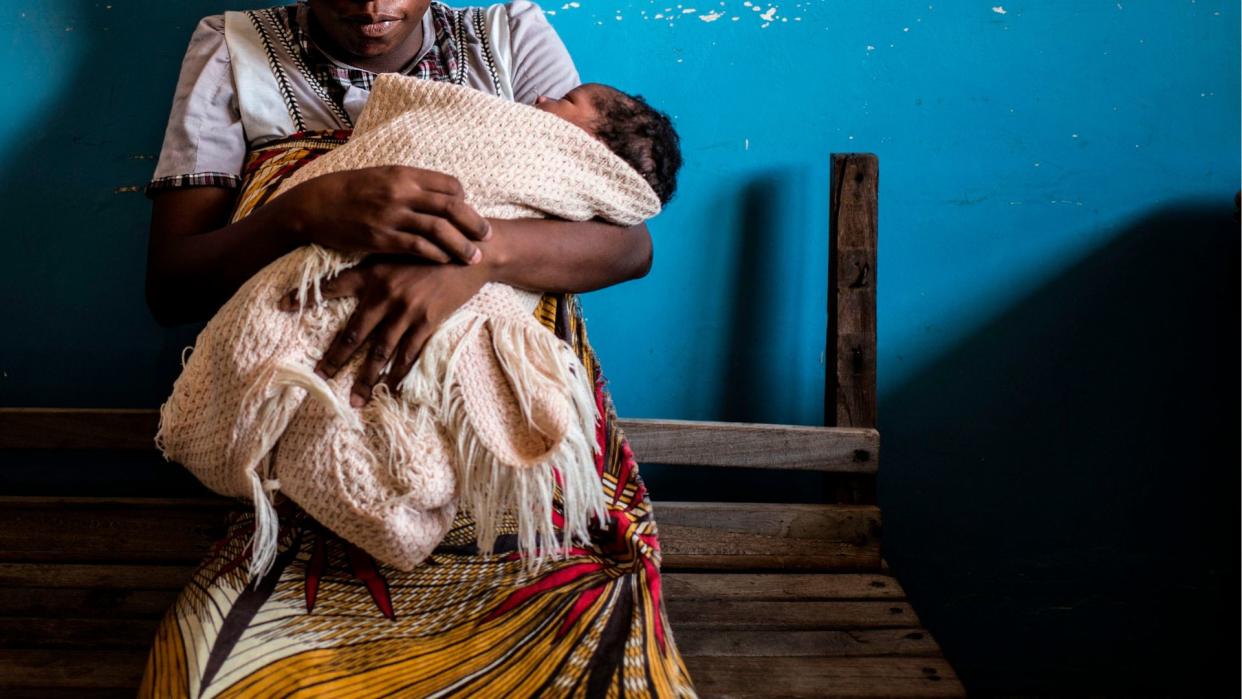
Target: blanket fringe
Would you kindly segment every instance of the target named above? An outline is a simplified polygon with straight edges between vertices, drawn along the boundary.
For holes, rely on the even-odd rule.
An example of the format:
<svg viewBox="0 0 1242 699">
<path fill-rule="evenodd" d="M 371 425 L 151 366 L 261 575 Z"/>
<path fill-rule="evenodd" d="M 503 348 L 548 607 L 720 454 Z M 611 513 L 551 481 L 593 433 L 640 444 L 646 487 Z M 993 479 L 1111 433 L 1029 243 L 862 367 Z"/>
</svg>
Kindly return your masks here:
<svg viewBox="0 0 1242 699">
<path fill-rule="evenodd" d="M 353 427 L 361 430 L 362 424 L 350 407 L 339 400 L 327 383 L 310 369 L 286 362 L 270 362 L 257 372 L 243 394 L 241 417 L 254 414 L 254 421 L 244 424 L 235 424 L 234 430 L 245 430 L 253 440 L 250 450 L 233 456 L 233 463 L 240 464 L 250 481 L 250 497 L 255 509 L 255 531 L 250 541 L 252 553 L 249 570 L 251 581 L 256 584 L 270 569 L 275 559 L 278 546 L 279 523 L 273 500 L 281 483 L 270 475 L 271 452 L 303 398 L 293 397 L 290 392 L 299 389 L 330 406 Z M 239 443 L 235 433 L 233 443 Z"/>
<path fill-rule="evenodd" d="M 484 443 L 471 421 L 461 386 L 455 376 L 460 351 L 453 352 L 446 368 L 440 412 L 442 421 L 457 436 L 456 449 L 461 507 L 472 515 L 476 524 L 476 542 L 483 554 L 491 554 L 504 513 L 515 512 L 518 520 L 518 545 L 529 573 L 537 573 L 548 560 L 563 560 L 574 541 L 590 542 L 589 519 L 593 514 L 602 527 L 607 521 L 603 491 L 593 456 L 599 450 L 593 439 L 598 413 L 593 399 L 582 400 L 589 391 L 573 373 L 577 358 L 555 335 L 526 323 L 493 318 L 482 320 L 476 330 L 489 325 L 494 349 L 527 428 L 545 436 L 555 445 L 549 453 L 529 456 L 530 462 L 517 464 L 504 462 Z M 573 413 L 562 434 L 552 434 L 540 424 L 534 403 L 536 396 L 550 392 L 567 402 Z M 562 496 L 562 547 L 557 547 L 554 496 L 558 483 Z"/>
</svg>

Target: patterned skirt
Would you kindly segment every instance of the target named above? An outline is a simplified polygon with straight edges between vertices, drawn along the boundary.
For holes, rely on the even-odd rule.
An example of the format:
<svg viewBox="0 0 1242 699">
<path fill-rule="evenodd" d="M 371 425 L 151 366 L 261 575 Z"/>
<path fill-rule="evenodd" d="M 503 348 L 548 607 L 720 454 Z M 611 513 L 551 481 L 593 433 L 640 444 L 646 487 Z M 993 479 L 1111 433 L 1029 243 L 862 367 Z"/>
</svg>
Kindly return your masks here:
<svg viewBox="0 0 1242 699">
<path fill-rule="evenodd" d="M 546 294 L 535 313 L 542 323 L 573 347 L 594 380 L 596 403 L 603 418 L 596 435 L 602 450 L 595 463 L 608 499 L 609 527 L 592 526 L 590 542 L 532 575 L 524 572 L 516 544 L 516 519 L 507 519 L 491 555 L 478 552 L 472 520 L 460 512 L 449 534 L 424 563 L 408 574 L 386 565 L 333 534 L 287 500 L 279 503 L 280 551 L 271 572 L 256 583 L 247 585 L 248 541 L 255 526 L 252 512 L 230 512 L 226 535 L 214 545 L 160 623 L 142 681 L 140 697 L 611 697 L 695 697 L 695 691 L 668 624 L 660 586 L 660 547 L 651 502 L 605 386 L 605 379 L 589 343 L 577 298 L 567 294 Z M 348 139 L 349 131 L 303 133 L 253 152 L 247 160 L 235 221 L 268 200 L 283 177 Z"/>
</svg>

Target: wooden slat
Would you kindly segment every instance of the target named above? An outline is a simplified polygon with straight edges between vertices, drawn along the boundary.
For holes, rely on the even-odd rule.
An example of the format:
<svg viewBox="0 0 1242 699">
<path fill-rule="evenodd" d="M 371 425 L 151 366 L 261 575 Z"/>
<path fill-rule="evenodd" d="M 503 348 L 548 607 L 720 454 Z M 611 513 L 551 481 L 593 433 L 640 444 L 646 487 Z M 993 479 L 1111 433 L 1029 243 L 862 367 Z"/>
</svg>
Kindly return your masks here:
<svg viewBox="0 0 1242 699">
<path fill-rule="evenodd" d="M 874 473 L 878 465 L 879 433 L 873 428 L 827 428 L 807 426 L 674 420 L 623 419 L 619 422 L 640 461 L 665 464 L 788 469 L 851 473 Z M 159 423 L 157 410 L 37 408 L 0 408 L 0 448 L 154 450 L 153 438 Z"/>
<path fill-rule="evenodd" d="M 35 687 L 16 687 L 14 688 L 6 688 L 3 694 L 4 699 L 133 699 L 135 692 L 134 687 L 106 689 L 100 688 L 86 689 Z"/>
<path fill-rule="evenodd" d="M 653 502 L 666 569 L 757 569 L 873 570 L 879 567 L 879 509 L 873 506 L 727 503 Z M 62 561 L 66 563 L 100 561 L 197 562 L 224 531 L 226 511 L 245 505 L 225 499 L 161 499 L 0 497 L 0 561 Z"/>
<path fill-rule="evenodd" d="M 673 630 L 678 649 L 685 658 L 709 656 L 726 657 L 851 657 L 894 656 L 941 658 L 940 650 L 931 635 L 921 628 L 814 630 L 739 630 L 712 628 L 681 627 L 674 625 Z"/>
<path fill-rule="evenodd" d="M 904 657 L 760 657 L 691 656 L 685 659 L 698 693 L 705 697 L 964 697 L 965 693 L 948 663 L 938 658 Z M 114 688 L 137 688 L 146 660 L 146 652 L 139 649 L 83 651 L 49 649 L 45 650 L 0 650 L 0 689 L 36 688 L 92 690 Z"/>
<path fill-rule="evenodd" d="M 24 408 L 0 408 L 0 449 L 29 448 L 151 450 L 155 448 L 153 440 L 158 426 L 158 411 L 153 409 Z"/>
<path fill-rule="evenodd" d="M 797 504 L 657 502 L 652 506 L 662 542 L 664 566 L 673 569 L 737 570 L 741 569 L 876 570 L 880 563 L 880 512 L 878 507 L 867 505 L 809 505 Z"/>
<path fill-rule="evenodd" d="M 705 697 L 745 698 L 750 697 L 910 697 L 965 697 L 965 692 L 949 664 L 942 659 L 889 657 L 862 658 L 854 657 L 690 657 L 685 661 L 698 693 Z"/>
<path fill-rule="evenodd" d="M 0 497 L 0 561 L 62 561 L 67 563 L 87 561 L 125 561 L 198 562 L 215 540 L 224 534 L 227 511 L 243 505 L 226 499 L 55 498 L 36 497 Z"/>
<path fill-rule="evenodd" d="M 130 619 L 159 618 L 176 598 L 177 590 L 106 590 L 83 588 L 9 588 L 0 597 L 0 617 L 94 617 L 116 619 L 125 618 Z"/>
<path fill-rule="evenodd" d="M 0 563 L 0 616 L 23 617 L 47 615 L 59 617 L 94 616 L 137 618 L 157 616 L 170 604 L 191 574 L 191 566 L 154 566 L 143 564 L 91 564 L 59 565 L 44 563 Z M 685 605 L 685 614 L 696 614 L 700 603 L 720 603 L 719 609 L 728 609 L 729 603 L 769 603 L 771 609 L 792 609 L 796 604 L 862 602 L 864 606 L 829 608 L 828 619 L 852 619 L 861 626 L 892 627 L 899 618 L 914 626 L 917 620 L 904 605 L 906 596 L 895 579 L 883 575 L 840 573 L 801 574 L 795 573 L 671 573 L 663 575 L 662 596 L 671 605 Z M 806 606 L 804 616 L 786 616 L 798 624 L 807 623 L 827 629 L 838 622 L 816 621 L 810 614 L 819 607 Z"/>
<path fill-rule="evenodd" d="M 63 588 L 87 588 L 103 590 L 119 589 L 124 590 L 150 589 L 155 590 L 177 590 L 184 586 L 190 579 L 194 566 L 188 563 L 163 565 L 141 564 L 73 564 L 48 562 L 44 563 L 0 563 L 0 589 L 14 587 Z"/>
<path fill-rule="evenodd" d="M 790 601 L 695 599 L 669 597 L 666 601 L 673 628 L 700 628 L 746 630 L 803 630 L 916 627 L 920 622 L 906 600 L 863 601 L 851 600 Z M 85 589 L 10 588 L 0 600 L 0 617 L 38 617 L 61 618 L 84 617 L 123 619 L 159 618 L 176 598 L 176 590 L 105 591 Z"/>
<path fill-rule="evenodd" d="M 674 628 L 698 628 L 748 630 L 796 630 L 915 627 L 919 625 L 917 616 L 907 601 L 776 601 L 692 600 L 683 599 L 667 601 L 669 617 Z"/>
<path fill-rule="evenodd" d="M 128 689 L 132 692 L 137 689 L 146 661 L 147 651 L 142 649 L 114 650 L 82 650 L 78 651 L 58 649 L 16 650 L 0 650 L 0 689 L 7 690 L 2 694 L 9 696 L 8 688 L 95 689 Z"/>
<path fill-rule="evenodd" d="M 15 618 L 0 618 L 0 648 L 44 649 L 48 648 L 69 649 L 90 649 L 149 648 L 154 641 L 159 618 L 129 619 L 19 617 Z"/>
<path fill-rule="evenodd" d="M 825 423 L 832 426 L 871 427 L 877 426 L 876 375 L 876 303 L 878 208 L 878 160 L 873 154 L 833 154 L 830 199 L 829 306 L 825 403 Z"/>
<path fill-rule="evenodd" d="M 838 428 L 696 421 L 626 419 L 620 423 L 639 461 L 649 463 L 874 473 L 878 465 L 879 432 L 869 428 Z"/>
<path fill-rule="evenodd" d="M 932 636 L 920 628 L 817 630 L 740 630 L 674 625 L 673 629 L 678 649 L 684 657 L 714 656 L 827 657 L 864 657 L 877 656 L 942 657 Z M 33 617 L 29 618 L 0 618 L 0 648 L 21 649 L 99 649 L 150 648 L 160 618 L 124 619 L 54 618 Z"/>
<path fill-rule="evenodd" d="M 777 573 L 760 574 L 738 573 L 671 573 L 662 576 L 662 591 L 666 598 L 673 599 L 802 600 L 852 599 L 901 600 L 907 596 L 896 579 L 888 575 L 859 573 Z"/>
<path fill-rule="evenodd" d="M 662 592 L 666 598 L 779 600 L 798 599 L 904 599 L 906 594 L 897 580 L 889 575 L 865 573 L 704 573 L 670 572 L 662 576 Z M 118 564 L 72 564 L 39 562 L 35 563 L 0 563 L 0 589 L 26 587 L 45 589 L 76 588 L 103 590 L 179 590 L 189 581 L 194 566 L 190 564 L 157 565 L 142 563 Z"/>
</svg>

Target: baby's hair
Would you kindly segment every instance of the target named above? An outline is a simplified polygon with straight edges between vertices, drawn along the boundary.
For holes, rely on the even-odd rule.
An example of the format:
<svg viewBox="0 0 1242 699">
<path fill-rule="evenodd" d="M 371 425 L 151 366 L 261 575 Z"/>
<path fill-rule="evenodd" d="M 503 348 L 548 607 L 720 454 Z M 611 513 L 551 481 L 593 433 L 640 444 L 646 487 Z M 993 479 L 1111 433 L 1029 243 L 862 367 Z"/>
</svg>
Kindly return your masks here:
<svg viewBox="0 0 1242 699">
<path fill-rule="evenodd" d="M 648 183 L 656 193 L 662 205 L 667 204 L 675 192 L 677 173 L 682 164 L 678 135 L 668 115 L 651 107 L 641 95 L 631 95 L 609 88 L 601 91 L 594 105 L 600 116 L 595 123 L 595 135 L 611 150 L 633 167 Z"/>
</svg>

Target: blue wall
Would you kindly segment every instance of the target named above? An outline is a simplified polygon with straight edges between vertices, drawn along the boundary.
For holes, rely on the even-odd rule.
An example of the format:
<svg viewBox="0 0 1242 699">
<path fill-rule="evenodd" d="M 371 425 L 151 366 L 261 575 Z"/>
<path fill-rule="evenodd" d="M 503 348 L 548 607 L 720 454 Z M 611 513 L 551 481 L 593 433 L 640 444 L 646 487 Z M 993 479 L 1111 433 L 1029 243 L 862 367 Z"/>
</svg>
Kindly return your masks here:
<svg viewBox="0 0 1242 699">
<path fill-rule="evenodd" d="M 1209 649 L 1236 605 L 1236 501 L 1238 236 L 1231 203 L 1239 184 L 1239 6 L 1222 0 L 889 1 L 767 2 L 583 2 L 548 6 L 584 77 L 641 93 L 676 117 L 687 161 L 678 198 L 652 225 L 657 251 L 650 276 L 585 298 L 591 332 L 622 415 L 816 424 L 821 421 L 829 152 L 870 151 L 880 156 L 879 347 L 880 414 L 885 443 L 879 485 L 888 557 L 924 619 L 973 689 L 1080 688 L 1186 691 L 1221 667 Z M 220 2 L 58 0 L 0 7 L 0 80 L 4 274 L 0 274 L 0 405 L 155 406 L 166 394 L 195 328 L 161 330 L 148 317 L 142 294 L 148 203 L 138 190 L 154 166 L 182 52 L 197 18 L 226 7 Z M 656 498 L 679 497 L 697 485 L 655 468 L 645 470 Z"/>
<path fill-rule="evenodd" d="M 999 9 L 986 2 L 806 2 L 786 4 L 622 2 L 547 7 L 585 77 L 641 93 L 676 117 L 687 159 L 679 198 L 653 224 L 657 260 L 648 278 L 589 296 L 589 319 L 621 412 L 634 416 L 747 419 L 812 424 L 822 421 L 827 157 L 832 151 L 876 151 L 882 166 L 879 278 L 879 376 L 881 401 L 987 321 L 1154 207 L 1190 199 L 1227 201 L 1239 184 L 1238 4 L 1229 2 L 1017 2 Z M 0 309 L 5 327 L 17 329 L 0 354 L 0 401 L 6 404 L 150 405 L 162 397 L 173 338 L 150 321 L 140 300 L 147 203 L 136 190 L 152 170 L 184 45 L 198 16 L 225 8 L 223 2 L 96 2 L 63 0 L 0 10 L 0 57 L 5 65 L 0 140 L 9 223 L 3 250 L 22 261 L 1 283 L 5 298 L 25 298 L 36 279 L 50 298 Z"/>
</svg>

